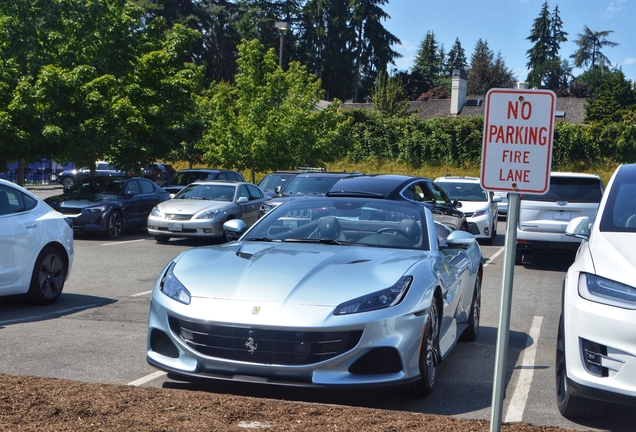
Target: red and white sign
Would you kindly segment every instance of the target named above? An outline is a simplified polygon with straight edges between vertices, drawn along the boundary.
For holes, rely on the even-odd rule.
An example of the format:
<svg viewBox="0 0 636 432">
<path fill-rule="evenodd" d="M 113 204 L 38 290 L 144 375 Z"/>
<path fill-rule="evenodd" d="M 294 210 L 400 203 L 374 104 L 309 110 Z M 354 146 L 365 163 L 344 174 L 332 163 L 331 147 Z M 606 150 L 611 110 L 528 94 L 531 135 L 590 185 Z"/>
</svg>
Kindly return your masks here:
<svg viewBox="0 0 636 432">
<path fill-rule="evenodd" d="M 482 154 L 481 177 L 481 186 L 487 190 L 542 194 L 548 191 L 551 166 L 556 95 L 551 90 L 502 89 L 492 89 L 486 94 Z"/>
</svg>

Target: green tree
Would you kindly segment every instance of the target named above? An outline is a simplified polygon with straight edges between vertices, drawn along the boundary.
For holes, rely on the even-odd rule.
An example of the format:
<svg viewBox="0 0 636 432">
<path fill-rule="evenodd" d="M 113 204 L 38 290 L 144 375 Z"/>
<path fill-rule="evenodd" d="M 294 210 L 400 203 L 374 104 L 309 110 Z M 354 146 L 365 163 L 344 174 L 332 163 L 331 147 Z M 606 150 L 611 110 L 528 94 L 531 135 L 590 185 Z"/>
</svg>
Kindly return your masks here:
<svg viewBox="0 0 636 432">
<path fill-rule="evenodd" d="M 534 21 L 531 33 L 526 39 L 535 44 L 527 51 L 528 61 L 527 66 L 530 70 L 527 80 L 532 88 L 547 88 L 556 91 L 560 89 L 563 90 L 567 88 L 571 74 L 571 69 L 568 63 L 561 60 L 558 54 L 561 43 L 567 41 L 566 34 L 562 29 L 563 23 L 559 16 L 558 5 L 550 15 L 547 0 L 543 5 L 539 16 Z"/>
<path fill-rule="evenodd" d="M 249 168 L 252 172 L 252 181 L 255 181 L 255 172 L 288 168 L 305 165 L 319 166 L 339 154 L 338 148 L 346 149 L 346 135 L 341 128 L 346 128 L 346 122 L 341 121 L 337 103 L 331 104 L 327 109 L 317 110 L 317 103 L 324 96 L 319 81 L 297 62 L 290 63 L 287 72 L 278 67 L 276 54 L 273 48 L 266 51 L 260 41 L 252 40 L 239 44 L 239 72 L 235 79 L 235 86 L 226 83 L 214 84 L 209 90 L 205 110 L 208 114 L 206 120 L 206 133 L 199 145 L 204 151 L 204 161 L 213 166 L 235 167 L 240 170 Z"/>
<path fill-rule="evenodd" d="M 510 69 L 505 66 L 505 62 L 500 52 L 496 57 L 493 51 L 489 49 L 487 41 L 479 39 L 476 44 L 474 53 L 471 57 L 470 69 L 468 75 L 467 92 L 470 94 L 477 94 L 481 95 L 486 94 L 489 89 L 494 88 L 512 88 L 515 84 L 516 79 Z"/>
<path fill-rule="evenodd" d="M 444 71 L 446 75 L 450 76 L 455 69 L 467 71 L 468 65 L 464 50 L 458 38 L 456 38 L 455 42 L 449 51 L 447 57 Z"/>
<path fill-rule="evenodd" d="M 387 73 L 382 71 L 377 75 L 376 83 L 371 92 L 372 99 L 375 109 L 384 115 L 391 116 L 402 116 L 406 114 L 410 104 L 405 99 L 405 93 L 401 78 L 396 76 L 390 77 Z"/>
<path fill-rule="evenodd" d="M 424 39 L 420 44 L 420 46 L 415 58 L 413 68 L 416 71 L 426 78 L 430 86 L 433 87 L 437 84 L 437 79 L 442 69 L 442 60 L 440 57 L 440 48 L 436 40 L 433 31 L 428 31 Z"/>
<path fill-rule="evenodd" d="M 588 104 L 585 107 L 586 114 L 585 121 L 590 122 L 616 123 L 621 122 L 624 116 L 636 110 L 636 92 L 631 81 L 626 79 L 622 71 L 618 70 L 616 71 L 607 71 L 603 72 L 600 78 L 600 82 L 594 92 L 594 97 L 588 100 Z"/>
<path fill-rule="evenodd" d="M 355 40 L 352 48 L 355 57 L 354 66 L 353 101 L 357 102 L 361 92 L 361 82 L 367 80 L 373 82 L 378 71 L 387 70 L 387 65 L 401 55 L 392 49 L 391 45 L 400 43 L 400 40 L 384 28 L 381 21 L 390 17 L 380 8 L 389 0 L 350 0 L 349 4 L 352 11 L 350 26 L 355 30 Z"/>
<path fill-rule="evenodd" d="M 574 40 L 575 44 L 579 47 L 570 57 L 574 59 L 574 65 L 577 67 L 588 67 L 592 69 L 607 67 L 611 66 L 609 59 L 600 50 L 606 47 L 614 47 L 620 44 L 610 41 L 605 38 L 614 32 L 610 30 L 595 32 L 584 26 L 584 32 L 577 34 L 578 38 Z"/>
</svg>

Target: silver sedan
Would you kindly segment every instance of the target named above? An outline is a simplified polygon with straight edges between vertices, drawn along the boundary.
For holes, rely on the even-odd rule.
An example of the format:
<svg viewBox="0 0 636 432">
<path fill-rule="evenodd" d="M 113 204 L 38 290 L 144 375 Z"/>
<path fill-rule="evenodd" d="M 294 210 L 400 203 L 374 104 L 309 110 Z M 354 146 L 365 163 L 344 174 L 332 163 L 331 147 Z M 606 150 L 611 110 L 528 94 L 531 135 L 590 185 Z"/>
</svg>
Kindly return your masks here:
<svg viewBox="0 0 636 432">
<path fill-rule="evenodd" d="M 233 219 L 242 219 L 248 227 L 255 223 L 259 216 L 259 212 L 262 202 L 269 198 L 263 191 L 253 184 L 244 182 L 216 181 L 200 181 L 191 184 L 184 188 L 171 199 L 156 206 L 149 215 L 147 226 L 149 234 L 153 235 L 158 243 L 163 243 L 169 241 L 171 237 L 192 237 L 225 238 L 225 233 L 223 227 L 223 223 Z"/>
</svg>

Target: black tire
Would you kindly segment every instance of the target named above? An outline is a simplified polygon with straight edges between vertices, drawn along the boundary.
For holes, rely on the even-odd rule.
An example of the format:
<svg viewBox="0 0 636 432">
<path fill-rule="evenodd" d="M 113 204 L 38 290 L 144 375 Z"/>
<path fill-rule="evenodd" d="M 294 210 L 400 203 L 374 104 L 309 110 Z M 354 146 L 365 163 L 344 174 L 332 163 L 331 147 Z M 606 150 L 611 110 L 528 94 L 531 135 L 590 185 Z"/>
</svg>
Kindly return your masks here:
<svg viewBox="0 0 636 432">
<path fill-rule="evenodd" d="M 75 185 L 75 180 L 73 177 L 67 176 L 62 179 L 62 183 L 63 189 L 68 190 L 72 190 Z"/>
<path fill-rule="evenodd" d="M 515 254 L 515 265 L 522 265 L 523 261 L 523 255 L 518 249 Z"/>
<path fill-rule="evenodd" d="M 607 408 L 607 404 L 602 402 L 572 396 L 569 390 L 567 379 L 567 367 L 565 355 L 565 347 L 563 323 L 563 316 L 561 316 L 559 322 L 556 349 L 555 376 L 556 380 L 556 398 L 557 406 L 561 414 L 567 418 L 584 418 L 588 419 L 601 418 L 605 415 Z"/>
<path fill-rule="evenodd" d="M 115 239 L 119 238 L 123 229 L 123 219 L 121 213 L 116 210 L 112 210 L 107 217 L 106 226 L 106 236 L 110 239 Z"/>
<path fill-rule="evenodd" d="M 164 235 L 154 235 L 154 238 L 157 243 L 165 243 L 169 242 L 170 238 L 170 236 Z"/>
<path fill-rule="evenodd" d="M 427 323 L 423 335 L 422 349 L 420 351 L 419 361 L 420 379 L 406 387 L 406 390 L 409 395 L 419 397 L 426 397 L 431 393 L 434 387 L 436 379 L 436 372 L 439 361 L 439 327 L 440 323 L 437 299 L 434 298 L 429 311 Z"/>
<path fill-rule="evenodd" d="M 37 259 L 33 270 L 31 282 L 29 290 L 27 294 L 27 299 L 30 303 L 40 305 L 46 305 L 54 303 L 60 296 L 64 286 L 67 268 L 66 267 L 64 256 L 54 246 L 46 246 L 40 253 Z"/>
<path fill-rule="evenodd" d="M 460 341 L 472 342 L 477 339 L 479 332 L 479 328 L 481 308 L 481 279 L 480 274 L 478 271 L 476 278 L 473 295 L 470 312 L 468 323 L 468 327 L 463 332 L 460 337 Z"/>
</svg>

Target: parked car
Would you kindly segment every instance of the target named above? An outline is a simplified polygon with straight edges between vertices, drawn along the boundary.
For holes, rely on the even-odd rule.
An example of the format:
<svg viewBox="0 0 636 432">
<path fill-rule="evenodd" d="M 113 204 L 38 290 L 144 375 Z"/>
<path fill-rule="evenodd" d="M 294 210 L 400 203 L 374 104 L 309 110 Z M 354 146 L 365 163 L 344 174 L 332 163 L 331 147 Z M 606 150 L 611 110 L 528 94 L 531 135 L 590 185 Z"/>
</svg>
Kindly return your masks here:
<svg viewBox="0 0 636 432">
<path fill-rule="evenodd" d="M 235 219 L 224 224 L 226 230 L 244 234 L 237 242 L 191 249 L 171 260 L 158 277 L 152 295 L 148 328 L 147 362 L 153 366 L 183 380 L 206 378 L 334 388 L 402 384 L 413 394 L 424 396 L 431 392 L 436 382 L 437 367 L 449 354 L 459 339 L 473 341 L 478 337 L 483 269 L 481 250 L 473 235 L 468 232 L 445 230 L 448 235 L 439 241 L 435 222 L 428 208 L 414 203 L 364 198 L 295 198 L 272 210 L 247 231 L 244 222 Z"/>
<path fill-rule="evenodd" d="M 149 215 L 147 222 L 148 231 L 160 244 L 169 241 L 171 237 L 225 238 L 223 223 L 232 219 L 241 219 L 250 227 L 258 218 L 261 204 L 268 198 L 258 187 L 250 183 L 244 182 L 214 181 L 197 181 L 185 187 L 171 199 L 156 206 Z"/>
<path fill-rule="evenodd" d="M 90 167 L 81 167 L 83 168 L 62 171 L 57 178 L 58 183 L 62 184 L 65 191 L 69 191 L 75 187 L 77 183 L 91 176 Z M 95 176 L 118 176 L 124 174 L 117 167 L 109 162 L 103 161 L 96 162 Z"/>
<path fill-rule="evenodd" d="M 295 176 L 302 173 L 317 172 L 326 172 L 325 168 L 315 168 L 301 167 L 296 170 L 278 171 L 271 173 L 265 175 L 257 185 L 269 196 L 278 195 Z"/>
<path fill-rule="evenodd" d="M 310 172 L 296 175 L 284 188 L 278 190 L 277 193 L 263 204 L 260 212 L 261 216 L 272 210 L 272 209 L 294 197 L 306 196 L 315 197 L 324 196 L 335 183 L 341 179 L 354 176 L 360 175 L 359 173 L 331 172 Z"/>
<path fill-rule="evenodd" d="M 466 217 L 468 225 L 468 231 L 473 234 L 479 239 L 483 239 L 485 244 L 492 244 L 496 236 L 497 232 L 498 213 L 497 204 L 501 202 L 501 198 L 488 191 L 484 190 L 481 186 L 479 178 L 471 177 L 446 176 L 435 179 L 435 183 L 439 185 L 446 193 L 450 199 L 460 201 L 458 206 Z"/>
<path fill-rule="evenodd" d="M 163 163 L 153 163 L 148 165 L 142 169 L 142 173 L 143 177 L 150 179 L 161 185 L 163 183 L 168 180 L 178 172 L 170 165 Z"/>
<path fill-rule="evenodd" d="M 461 230 L 468 231 L 468 225 L 466 217 L 463 212 L 458 209 L 458 202 L 451 200 L 441 187 L 428 178 L 399 175 L 385 174 L 381 175 L 367 175 L 343 179 L 336 183 L 326 195 L 331 197 L 344 196 L 351 196 L 370 197 L 391 200 L 414 202 L 427 207 L 433 214 L 434 219 L 438 222 L 448 226 L 455 230 Z"/>
<path fill-rule="evenodd" d="M 178 172 L 168 180 L 161 185 L 163 189 L 171 194 L 175 194 L 191 183 L 202 180 L 224 180 L 244 182 L 245 180 L 242 174 L 236 171 L 229 170 L 209 169 L 186 169 Z"/>
<path fill-rule="evenodd" d="M 497 202 L 497 206 L 498 216 L 503 218 L 507 217 L 508 209 L 508 192 L 506 191 L 494 191 L 494 195 L 500 197 L 500 201 Z"/>
<path fill-rule="evenodd" d="M 568 270 L 563 285 L 562 307 L 557 338 L 556 355 L 556 399 L 559 410 L 565 417 L 595 417 L 603 415 L 608 402 L 633 406 L 636 402 L 636 299 L 636 189 L 636 164 L 621 165 L 611 177 L 595 218 L 585 215 L 572 219 L 567 225 L 566 234 L 581 241 L 575 260 Z"/>
<path fill-rule="evenodd" d="M 145 228 L 148 216 L 153 208 L 159 203 L 169 199 L 169 194 L 152 181 L 144 178 L 132 178 L 124 176 L 92 177 L 82 180 L 72 192 L 50 197 L 44 201 L 49 205 L 72 220 L 73 224 L 73 230 L 77 232 L 97 232 L 104 233 L 109 239 L 117 239 L 126 230 Z"/>
<path fill-rule="evenodd" d="M 575 252 L 579 247 L 580 239 L 565 235 L 565 230 L 570 220 L 580 216 L 587 216 L 593 223 L 604 189 L 602 181 L 598 175 L 594 174 L 552 172 L 550 176 L 550 183 L 548 192 L 544 195 L 524 194 L 520 196 L 520 206 L 519 219 L 517 227 L 516 253 L 515 264 L 520 265 L 525 257 L 538 253 L 552 253 Z"/>
<path fill-rule="evenodd" d="M 0 179 L 0 295 L 25 295 L 29 302 L 36 304 L 52 304 L 60 297 L 65 283 L 70 275 L 74 258 L 72 222 L 61 214 L 53 210 L 34 194 L 16 184 Z"/>
</svg>

